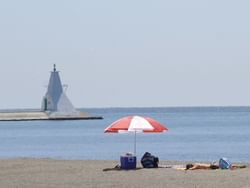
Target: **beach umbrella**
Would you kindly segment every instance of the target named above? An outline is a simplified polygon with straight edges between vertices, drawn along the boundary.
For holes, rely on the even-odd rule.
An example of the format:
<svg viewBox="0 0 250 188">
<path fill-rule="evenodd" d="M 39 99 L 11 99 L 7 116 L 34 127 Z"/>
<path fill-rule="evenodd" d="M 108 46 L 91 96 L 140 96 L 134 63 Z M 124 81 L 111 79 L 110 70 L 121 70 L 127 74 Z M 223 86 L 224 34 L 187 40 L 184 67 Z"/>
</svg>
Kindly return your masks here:
<svg viewBox="0 0 250 188">
<path fill-rule="evenodd" d="M 136 155 L 136 135 L 138 132 L 149 133 L 157 133 L 166 132 L 168 129 L 163 125 L 157 121 L 153 119 L 148 117 L 134 116 L 126 116 L 128 117 L 124 117 L 114 122 L 109 126 L 106 128 L 104 132 L 107 133 L 120 133 L 133 132 L 134 134 L 134 155 Z"/>
</svg>

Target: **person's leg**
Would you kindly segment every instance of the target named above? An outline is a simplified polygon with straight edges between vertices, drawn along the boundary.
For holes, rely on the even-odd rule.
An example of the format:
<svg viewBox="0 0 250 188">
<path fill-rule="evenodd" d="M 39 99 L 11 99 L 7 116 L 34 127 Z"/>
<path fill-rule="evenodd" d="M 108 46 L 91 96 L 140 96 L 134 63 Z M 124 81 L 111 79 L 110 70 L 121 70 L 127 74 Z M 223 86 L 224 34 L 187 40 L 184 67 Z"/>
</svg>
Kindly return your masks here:
<svg viewBox="0 0 250 188">
<path fill-rule="evenodd" d="M 232 165 L 232 169 L 242 168 L 246 168 L 246 165 Z"/>
</svg>

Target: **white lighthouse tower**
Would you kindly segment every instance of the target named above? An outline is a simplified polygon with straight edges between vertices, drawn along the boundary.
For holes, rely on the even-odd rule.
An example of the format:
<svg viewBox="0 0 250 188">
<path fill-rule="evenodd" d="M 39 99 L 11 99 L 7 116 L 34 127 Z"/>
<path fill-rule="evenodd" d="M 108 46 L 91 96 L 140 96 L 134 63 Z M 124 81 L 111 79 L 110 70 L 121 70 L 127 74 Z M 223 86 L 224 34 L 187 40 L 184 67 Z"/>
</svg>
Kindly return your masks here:
<svg viewBox="0 0 250 188">
<path fill-rule="evenodd" d="M 63 89 L 59 74 L 60 73 L 56 70 L 56 66 L 54 63 L 54 67 L 52 72 L 51 73 L 49 83 L 46 94 L 45 95 L 42 102 L 42 111 L 44 111 L 48 113 L 50 117 L 57 116 L 75 116 L 79 115 L 79 111 L 76 110 L 66 95 Z"/>
</svg>

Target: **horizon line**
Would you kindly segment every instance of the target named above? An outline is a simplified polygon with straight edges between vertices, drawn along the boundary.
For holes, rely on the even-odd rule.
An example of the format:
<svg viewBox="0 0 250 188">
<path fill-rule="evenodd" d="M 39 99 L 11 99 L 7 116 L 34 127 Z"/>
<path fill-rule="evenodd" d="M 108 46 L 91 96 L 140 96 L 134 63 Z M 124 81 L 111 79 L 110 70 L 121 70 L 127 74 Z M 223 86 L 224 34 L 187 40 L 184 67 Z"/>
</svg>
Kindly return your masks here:
<svg viewBox="0 0 250 188">
<path fill-rule="evenodd" d="M 196 105 L 198 106 L 136 106 L 138 107 L 132 106 L 116 106 L 96 107 L 76 107 L 76 109 L 116 109 L 121 108 L 119 109 L 134 108 L 136 109 L 141 108 L 238 108 L 240 107 L 245 108 L 250 107 L 250 105 L 217 105 L 219 106 L 213 105 L 209 106 L 209 105 L 200 106 Z M 8 108 L 6 109 L 0 109 L 0 112 L 6 110 L 6 111 L 15 110 L 36 110 L 40 111 L 40 108 Z"/>
</svg>

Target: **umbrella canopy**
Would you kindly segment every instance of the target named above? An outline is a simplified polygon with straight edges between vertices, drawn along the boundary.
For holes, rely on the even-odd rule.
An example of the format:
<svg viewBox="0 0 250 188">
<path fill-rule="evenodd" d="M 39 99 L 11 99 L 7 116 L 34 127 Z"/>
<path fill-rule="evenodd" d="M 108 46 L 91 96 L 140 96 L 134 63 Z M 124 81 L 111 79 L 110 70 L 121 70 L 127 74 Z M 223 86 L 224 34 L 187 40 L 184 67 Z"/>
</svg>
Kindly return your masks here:
<svg viewBox="0 0 250 188">
<path fill-rule="evenodd" d="M 105 129 L 105 133 L 113 133 L 132 132 L 164 132 L 168 130 L 166 127 L 155 120 L 151 118 L 147 117 L 133 116 L 129 116 L 120 119 L 111 124 L 110 126 Z"/>
<path fill-rule="evenodd" d="M 155 133 L 165 132 L 168 130 L 165 126 L 153 119 L 148 117 L 134 116 L 127 116 L 129 117 L 125 117 L 118 120 L 113 123 L 105 129 L 105 133 L 116 133 L 133 132 L 135 133 L 134 150 L 134 155 L 136 152 L 136 133 L 139 132 L 150 133 L 148 132 Z"/>
</svg>

